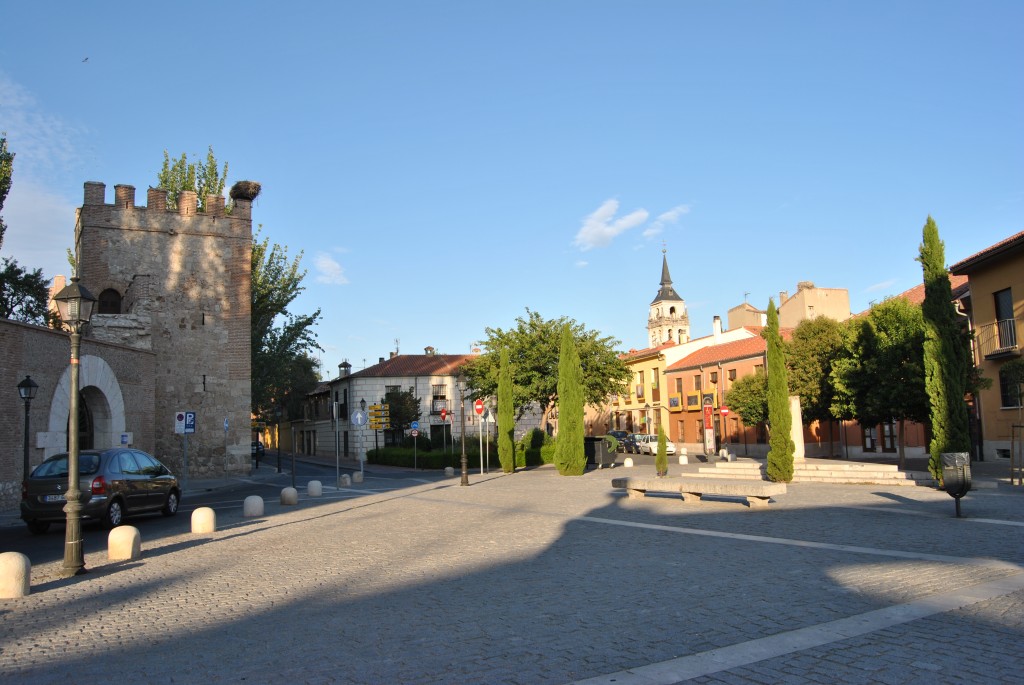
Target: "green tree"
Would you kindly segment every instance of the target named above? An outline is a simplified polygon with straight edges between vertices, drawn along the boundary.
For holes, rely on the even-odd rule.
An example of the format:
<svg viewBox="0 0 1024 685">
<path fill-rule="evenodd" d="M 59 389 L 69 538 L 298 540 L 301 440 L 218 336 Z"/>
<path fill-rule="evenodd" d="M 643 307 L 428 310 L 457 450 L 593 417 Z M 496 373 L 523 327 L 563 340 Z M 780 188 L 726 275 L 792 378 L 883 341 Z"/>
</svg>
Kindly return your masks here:
<svg viewBox="0 0 1024 685">
<path fill-rule="evenodd" d="M 515 424 L 512 385 L 512 370 L 510 366 L 508 349 L 502 349 L 500 353 L 499 368 L 499 376 L 497 392 L 498 414 L 497 431 L 497 445 L 499 459 L 503 472 L 508 473 L 513 472 L 515 468 L 515 445 L 514 436 Z"/>
<path fill-rule="evenodd" d="M 395 431 L 400 436 L 406 430 L 410 429 L 413 421 L 418 421 L 421 416 L 421 399 L 417 397 L 413 389 L 387 392 L 384 399 L 389 406 L 389 422 L 391 426 L 391 431 Z"/>
<path fill-rule="evenodd" d="M 827 317 L 817 317 L 799 322 L 786 346 L 787 369 L 790 392 L 800 397 L 802 418 L 808 423 L 815 421 L 829 424 L 829 453 L 832 454 L 832 426 L 834 418 L 832 411 L 834 389 L 831 380 L 832 365 L 842 352 L 844 343 L 843 324 Z"/>
<path fill-rule="evenodd" d="M 41 325 L 51 324 L 55 318 L 49 313 L 49 282 L 44 277 L 40 268 L 32 270 L 21 266 L 13 257 L 5 257 L 0 264 L 0 317 Z M 12 185 L 14 153 L 8 150 L 6 135 L 1 135 L 0 140 L 0 212 L 2 212 L 6 198 Z M 0 215 L 0 247 L 7 227 Z"/>
<path fill-rule="evenodd" d="M 2 210 L 7 196 L 11 187 L 13 175 L 13 163 L 15 154 L 9 151 L 6 136 L 6 132 L 0 135 L 0 210 Z M 3 220 L 2 216 L 0 216 L 0 247 L 2 247 L 4 237 L 6 230 L 6 225 Z"/>
<path fill-rule="evenodd" d="M 257 415 L 270 416 L 282 397 L 288 395 L 291 382 L 290 371 L 295 360 L 319 348 L 313 328 L 320 317 L 320 309 L 309 315 L 294 315 L 287 309 L 304 288 L 301 284 L 306 272 L 301 269 L 302 251 L 293 259 L 288 258 L 287 247 L 269 243 L 269 238 L 260 239 L 261 225 L 253 237 L 251 269 L 251 388 L 253 410 Z"/>
<path fill-rule="evenodd" d="M 871 308 L 866 316 L 849 321 L 844 348 L 833 364 L 833 414 L 839 418 L 855 418 L 864 428 L 896 420 L 899 425 L 899 464 L 905 466 L 905 425 L 907 421 L 926 422 L 928 415 L 928 404 L 924 381 L 923 354 L 924 329 L 921 308 L 902 298 L 889 298 Z"/>
<path fill-rule="evenodd" d="M 754 426 L 768 422 L 767 390 L 768 392 L 767 376 L 760 372 L 743 376 L 737 379 L 726 393 L 725 398 L 726 405 L 741 418 L 745 426 Z"/>
<path fill-rule="evenodd" d="M 285 367 L 282 371 L 281 376 L 287 379 L 287 384 L 283 387 L 276 390 L 274 405 L 269 406 L 261 415 L 269 422 L 273 421 L 275 406 L 279 406 L 282 410 L 282 417 L 301 417 L 307 394 L 313 391 L 320 383 L 317 360 L 307 353 L 301 353 L 284 361 Z"/>
<path fill-rule="evenodd" d="M 563 327 L 570 326 L 580 363 L 585 371 L 582 390 L 585 404 L 597 404 L 603 402 L 611 393 L 622 392 L 630 372 L 613 348 L 620 342 L 585 329 L 583 325 L 565 317 L 554 320 L 544 320 L 539 313 L 526 309 L 527 315 L 516 319 L 516 327 L 508 330 L 485 328 L 487 337 L 483 344 L 487 351 L 466 365 L 466 375 L 476 397 L 494 395 L 498 384 L 499 358 L 500 350 L 508 349 L 513 372 L 513 404 L 517 419 L 521 418 L 527 409 L 535 405 L 544 411 L 556 400 L 559 363 L 559 348 Z"/>
<path fill-rule="evenodd" d="M 205 211 L 207 195 L 223 195 L 229 164 L 224 163 L 222 171 L 218 171 L 218 164 L 211 145 L 205 161 L 188 162 L 186 153 L 182 153 L 181 157 L 172 161 L 167 151 L 164 151 L 164 161 L 157 178 L 157 186 L 168 191 L 167 204 L 170 209 L 176 208 L 181 191 L 190 190 L 197 193 L 199 211 Z"/>
<path fill-rule="evenodd" d="M 667 438 L 663 426 L 659 425 L 657 439 L 656 464 L 656 471 L 658 476 L 665 476 L 668 474 L 667 451 Z"/>
<path fill-rule="evenodd" d="M 779 330 L 779 320 L 774 301 L 770 299 L 767 314 L 767 326 L 762 333 L 767 341 L 767 392 L 769 439 L 769 450 L 767 458 L 767 474 L 770 480 L 777 482 L 788 482 L 792 480 L 795 445 L 790 434 L 792 426 L 792 416 L 790 408 L 784 345 Z"/>
<path fill-rule="evenodd" d="M 956 319 L 948 273 L 945 264 L 944 247 L 934 220 L 929 216 L 923 229 L 923 237 L 918 260 L 922 264 L 925 296 L 922 306 L 924 326 L 924 361 L 925 383 L 930 407 L 931 433 L 929 470 L 937 480 L 941 477 L 941 453 L 970 452 L 970 441 L 968 411 L 964 400 L 972 367 L 967 333 Z"/>
<path fill-rule="evenodd" d="M 561 343 L 558 366 L 557 393 L 559 410 L 559 426 L 555 449 L 555 465 L 561 475 L 582 475 L 585 470 L 586 460 L 584 449 L 584 400 L 583 371 L 576 347 L 572 326 L 565 322 L 562 327 Z"/>
</svg>

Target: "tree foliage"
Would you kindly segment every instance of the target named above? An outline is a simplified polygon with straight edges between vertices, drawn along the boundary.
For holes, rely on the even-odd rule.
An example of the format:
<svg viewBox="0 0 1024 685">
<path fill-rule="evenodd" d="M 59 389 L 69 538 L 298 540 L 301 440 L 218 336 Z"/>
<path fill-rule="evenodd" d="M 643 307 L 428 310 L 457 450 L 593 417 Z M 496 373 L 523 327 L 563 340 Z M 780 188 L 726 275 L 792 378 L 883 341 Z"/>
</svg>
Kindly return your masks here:
<svg viewBox="0 0 1024 685">
<path fill-rule="evenodd" d="M 655 460 L 656 472 L 658 476 L 666 476 L 668 472 L 667 451 L 667 438 L 663 426 L 659 424 L 657 438 L 657 447 Z"/>
<path fill-rule="evenodd" d="M 556 400 L 561 340 L 564 327 L 569 326 L 574 340 L 574 346 L 583 370 L 583 400 L 586 405 L 602 403 L 612 393 L 621 392 L 630 372 L 613 348 L 619 341 L 585 329 L 583 325 L 565 317 L 552 320 L 544 320 L 540 314 L 527 309 L 527 315 L 516 318 L 516 327 L 509 330 L 485 328 L 487 337 L 483 344 L 487 351 L 466 366 L 466 376 L 477 397 L 494 395 L 497 388 L 501 349 L 507 349 L 513 372 L 513 404 L 517 420 L 534 404 L 543 410 Z"/>
<path fill-rule="evenodd" d="M 313 329 L 320 316 L 320 308 L 310 315 L 295 315 L 288 308 L 304 288 L 301 284 L 306 272 L 301 269 L 302 251 L 293 259 L 288 258 L 287 247 L 269 243 L 269 238 L 260 239 L 261 226 L 253 237 L 251 286 L 251 389 L 253 412 L 259 415 L 269 415 L 281 398 L 289 394 L 291 363 L 314 349 L 320 349 Z"/>
<path fill-rule="evenodd" d="M 30 269 L 20 266 L 13 257 L 5 257 L 0 264 L 0 317 L 41 325 L 48 325 L 54 320 L 48 309 L 49 293 L 49 282 L 44 277 L 41 269 Z M 6 136 L 0 136 L 0 212 L 2 212 L 6 198 L 12 185 L 14 153 L 8 150 Z M 0 247 L 2 245 L 6 227 L 0 214 Z"/>
<path fill-rule="evenodd" d="M 387 392 L 384 399 L 389 406 L 389 420 L 392 430 L 401 432 L 410 429 L 413 421 L 418 421 L 421 416 L 421 398 L 417 397 L 413 389 Z"/>
<path fill-rule="evenodd" d="M 772 481 L 781 482 L 792 481 L 795 446 L 791 436 L 792 416 L 790 408 L 784 345 L 779 330 L 779 320 L 774 301 L 770 299 L 767 314 L 767 325 L 763 333 L 767 343 L 767 393 L 769 436 L 769 449 L 767 457 L 767 475 Z"/>
<path fill-rule="evenodd" d="M 584 450 L 584 376 L 580 358 L 577 352 L 574 334 L 570 323 L 564 323 L 562 329 L 557 382 L 557 392 L 559 411 L 559 424 L 555 450 L 555 465 L 561 475 L 582 475 L 586 465 L 586 458 Z"/>
<path fill-rule="evenodd" d="M 218 171 L 218 164 L 211 145 L 205 161 L 188 162 L 186 152 L 172 161 L 167 151 L 164 151 L 164 161 L 157 178 L 157 186 L 168 191 L 167 204 L 170 209 L 175 209 L 182 190 L 189 190 L 197 192 L 198 207 L 199 211 L 205 211 L 207 195 L 223 195 L 229 164 L 224 163 L 222 171 Z"/>
<path fill-rule="evenodd" d="M 725 396 L 725 402 L 728 407 L 739 416 L 745 426 L 755 426 L 768 421 L 767 398 L 767 376 L 763 373 L 753 373 L 741 377 L 732 383 Z"/>
<path fill-rule="evenodd" d="M 497 392 L 497 445 L 499 459 L 503 472 L 509 473 L 515 470 L 515 443 L 514 439 L 515 421 L 515 413 L 513 404 L 512 371 L 509 359 L 509 350 L 506 348 L 501 350 L 499 357 L 499 376 Z"/>
<path fill-rule="evenodd" d="M 789 387 L 791 393 L 800 397 L 802 416 L 806 422 L 832 420 L 833 385 L 830 378 L 833 363 L 842 353 L 844 344 L 843 325 L 827 316 L 800 321 L 786 347 L 786 355 Z"/>
<path fill-rule="evenodd" d="M 970 452 L 969 418 L 964 399 L 972 366 L 967 334 L 956 319 L 948 273 L 945 266 L 944 244 L 941 240 L 934 220 L 929 216 L 923 229 L 923 237 L 918 260 L 922 264 L 925 296 L 922 306 L 924 329 L 923 355 L 925 383 L 930 407 L 931 433 L 929 469 L 937 479 L 941 476 L 941 453 Z"/>
</svg>

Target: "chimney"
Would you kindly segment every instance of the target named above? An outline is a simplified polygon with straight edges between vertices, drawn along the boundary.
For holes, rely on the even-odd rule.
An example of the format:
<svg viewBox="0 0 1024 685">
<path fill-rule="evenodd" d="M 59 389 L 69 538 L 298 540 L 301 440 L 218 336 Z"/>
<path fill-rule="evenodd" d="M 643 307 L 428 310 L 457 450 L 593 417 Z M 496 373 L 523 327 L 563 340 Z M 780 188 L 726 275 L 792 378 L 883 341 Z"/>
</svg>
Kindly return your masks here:
<svg viewBox="0 0 1024 685">
<path fill-rule="evenodd" d="M 351 365 L 348 361 L 344 361 L 339 364 L 339 377 L 344 378 L 350 375 Z"/>
<path fill-rule="evenodd" d="M 435 348 L 431 346 L 426 346 L 424 350 L 425 355 L 432 356 L 435 354 Z"/>
<path fill-rule="evenodd" d="M 720 316 L 717 315 L 713 317 L 713 337 L 716 345 L 718 343 L 722 335 L 722 322 Z"/>
<path fill-rule="evenodd" d="M 394 351 L 393 351 L 389 353 L 389 359 L 393 359 L 394 358 L 398 355 L 398 352 Z"/>
<path fill-rule="evenodd" d="M 385 358 L 383 357 L 379 357 L 379 359 L 378 363 L 381 364 L 385 361 Z"/>
<path fill-rule="evenodd" d="M 779 305 L 781 306 L 788 298 L 788 292 L 786 291 L 780 291 L 779 294 Z"/>
</svg>

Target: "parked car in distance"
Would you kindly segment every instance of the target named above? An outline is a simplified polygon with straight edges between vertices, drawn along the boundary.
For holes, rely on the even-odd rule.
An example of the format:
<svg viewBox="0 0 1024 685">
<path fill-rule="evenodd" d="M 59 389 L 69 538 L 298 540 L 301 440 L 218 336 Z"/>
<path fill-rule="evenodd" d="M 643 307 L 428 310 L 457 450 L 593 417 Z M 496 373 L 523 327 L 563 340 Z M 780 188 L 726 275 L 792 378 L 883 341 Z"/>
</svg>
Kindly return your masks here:
<svg viewBox="0 0 1024 685">
<path fill-rule="evenodd" d="M 607 435 L 615 437 L 618 444 L 617 451 L 625 451 L 624 443 L 629 434 L 625 431 L 617 430 L 611 430 L 613 431 L 608 431 Z"/>
<path fill-rule="evenodd" d="M 251 457 L 257 459 L 263 458 L 265 453 L 265 449 L 261 441 L 251 441 Z"/>
<path fill-rule="evenodd" d="M 623 441 L 623 446 L 624 452 L 634 454 L 640 454 L 639 449 L 638 438 L 643 437 L 639 434 L 629 434 Z"/>
<path fill-rule="evenodd" d="M 117 447 L 105 450 L 82 450 L 79 455 L 79 483 L 82 520 L 100 520 L 108 529 L 121 525 L 127 515 L 159 511 L 166 517 L 177 513 L 181 497 L 180 483 L 169 469 L 148 453 L 132 448 Z M 21 517 L 33 534 L 45 533 L 52 522 L 66 521 L 64 509 L 69 478 L 68 455 L 63 453 L 48 458 L 33 470 L 22 486 Z"/>
<path fill-rule="evenodd" d="M 657 453 L 658 445 L 658 435 L 646 435 L 641 437 L 646 439 L 639 443 L 640 449 L 642 454 L 649 454 L 653 455 Z M 670 440 L 666 440 L 666 455 L 675 455 L 676 451 L 675 444 Z"/>
</svg>

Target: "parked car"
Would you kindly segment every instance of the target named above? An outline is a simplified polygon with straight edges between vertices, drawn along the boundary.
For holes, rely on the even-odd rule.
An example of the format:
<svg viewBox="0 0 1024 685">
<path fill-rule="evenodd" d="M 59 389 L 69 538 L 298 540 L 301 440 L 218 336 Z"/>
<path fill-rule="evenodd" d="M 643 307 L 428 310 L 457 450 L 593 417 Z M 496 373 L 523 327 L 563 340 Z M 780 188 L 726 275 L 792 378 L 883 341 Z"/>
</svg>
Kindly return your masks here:
<svg viewBox="0 0 1024 685">
<path fill-rule="evenodd" d="M 640 449 L 642 454 L 649 454 L 653 455 L 657 453 L 658 445 L 658 435 L 643 435 L 644 440 L 639 443 Z M 675 444 L 670 440 L 666 440 L 666 455 L 675 455 L 676 451 Z"/>
<path fill-rule="evenodd" d="M 617 451 L 625 451 L 624 442 L 628 436 L 628 434 L 626 431 L 616 430 L 608 431 L 608 436 L 613 436 L 616 440 L 618 444 Z"/>
<path fill-rule="evenodd" d="M 261 441 L 251 441 L 251 457 L 258 460 L 263 458 L 265 453 L 265 449 Z"/>
<path fill-rule="evenodd" d="M 105 450 L 82 450 L 79 455 L 79 483 L 82 520 L 100 520 L 108 529 L 121 525 L 127 515 L 159 511 L 166 517 L 177 513 L 181 497 L 180 483 L 169 469 L 148 453 L 136 449 L 118 447 Z M 50 457 L 34 469 L 22 486 L 21 517 L 33 534 L 45 533 L 52 522 L 66 521 L 64 509 L 68 484 L 68 455 L 64 453 Z"/>
<path fill-rule="evenodd" d="M 623 441 L 623 448 L 624 452 L 634 454 L 640 454 L 639 449 L 638 438 L 643 436 L 639 434 L 629 434 Z"/>
</svg>

